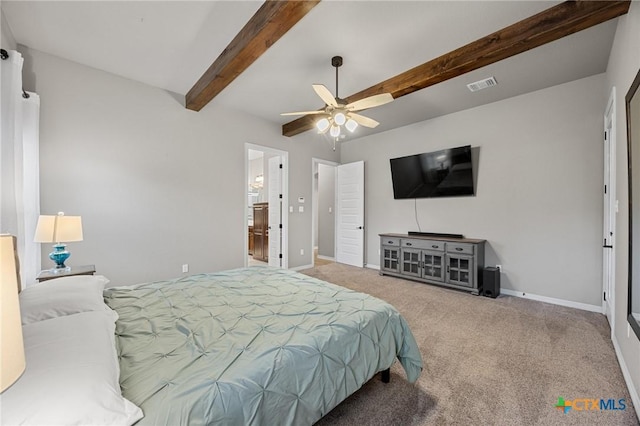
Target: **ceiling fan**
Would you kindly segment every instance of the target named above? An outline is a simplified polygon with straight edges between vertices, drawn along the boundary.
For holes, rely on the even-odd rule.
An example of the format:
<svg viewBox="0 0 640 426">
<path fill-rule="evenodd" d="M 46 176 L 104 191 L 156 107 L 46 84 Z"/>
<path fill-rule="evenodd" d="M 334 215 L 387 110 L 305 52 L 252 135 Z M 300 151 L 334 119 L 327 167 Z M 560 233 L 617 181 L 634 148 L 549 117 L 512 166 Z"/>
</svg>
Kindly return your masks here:
<svg viewBox="0 0 640 426">
<path fill-rule="evenodd" d="M 336 93 L 335 98 L 331 93 L 323 84 L 313 84 L 312 86 L 317 95 L 325 102 L 326 106 L 322 110 L 305 111 L 282 113 L 283 116 L 296 115 L 305 115 L 314 114 L 322 117 L 315 123 L 319 133 L 323 134 L 328 131 L 331 136 L 337 140 L 341 134 L 341 127 L 343 126 L 352 133 L 359 125 L 371 128 L 377 127 L 380 123 L 368 117 L 355 113 L 359 111 L 379 106 L 393 101 L 393 96 L 389 93 L 384 93 L 368 97 L 348 104 L 338 96 L 338 69 L 342 64 L 344 59 L 340 56 L 335 56 L 331 59 L 331 63 L 336 69 Z"/>
</svg>

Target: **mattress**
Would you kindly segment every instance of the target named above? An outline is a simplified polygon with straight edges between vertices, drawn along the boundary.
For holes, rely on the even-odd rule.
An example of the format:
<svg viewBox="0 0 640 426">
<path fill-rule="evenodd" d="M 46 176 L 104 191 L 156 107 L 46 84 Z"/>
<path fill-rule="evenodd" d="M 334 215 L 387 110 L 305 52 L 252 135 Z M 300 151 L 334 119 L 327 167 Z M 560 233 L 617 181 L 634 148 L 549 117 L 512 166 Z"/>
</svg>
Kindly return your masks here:
<svg viewBox="0 0 640 426">
<path fill-rule="evenodd" d="M 120 315 L 116 325 L 116 342 L 120 363 L 120 382 L 124 397 L 141 407 L 145 415 L 138 425 L 218 424 L 239 425 L 308 425 L 314 423 L 379 372 L 388 368 L 398 359 L 405 371 L 409 382 L 416 381 L 422 369 L 422 360 L 415 340 L 404 318 L 389 304 L 379 299 L 291 271 L 266 267 L 250 267 L 217 273 L 194 275 L 174 280 L 105 289 L 105 302 Z"/>
</svg>

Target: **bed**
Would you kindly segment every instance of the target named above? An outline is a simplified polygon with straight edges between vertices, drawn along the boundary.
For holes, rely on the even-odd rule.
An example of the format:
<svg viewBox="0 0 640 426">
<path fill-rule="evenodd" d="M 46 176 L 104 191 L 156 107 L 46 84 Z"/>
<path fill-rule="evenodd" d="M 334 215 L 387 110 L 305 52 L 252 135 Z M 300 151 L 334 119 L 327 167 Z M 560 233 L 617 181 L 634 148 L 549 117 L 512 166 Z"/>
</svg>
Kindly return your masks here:
<svg viewBox="0 0 640 426">
<path fill-rule="evenodd" d="M 251 267 L 216 273 L 195 275 L 174 280 L 103 289 L 104 304 L 93 312 L 73 313 L 70 318 L 91 314 L 115 317 L 113 350 L 119 362 L 117 366 L 122 403 L 116 410 L 121 416 L 109 424 L 166 425 L 191 424 L 267 425 L 276 424 L 311 425 L 378 373 L 388 370 L 397 358 L 405 370 L 408 382 L 416 382 L 422 368 L 422 360 L 415 340 L 405 320 L 391 305 L 373 297 L 291 271 L 266 267 Z M 25 337 L 28 367 L 30 347 L 35 347 L 27 330 Z M 47 323 L 61 318 L 50 318 L 34 322 Z M 89 318 L 83 318 L 77 322 L 88 323 Z"/>
</svg>

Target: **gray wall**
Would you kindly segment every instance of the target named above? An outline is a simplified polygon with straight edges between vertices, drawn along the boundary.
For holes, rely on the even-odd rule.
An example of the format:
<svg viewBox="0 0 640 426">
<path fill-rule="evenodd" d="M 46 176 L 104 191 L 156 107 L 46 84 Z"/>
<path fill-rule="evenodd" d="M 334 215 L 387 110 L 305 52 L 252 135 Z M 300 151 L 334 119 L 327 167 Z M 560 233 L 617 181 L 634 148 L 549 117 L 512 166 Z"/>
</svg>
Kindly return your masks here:
<svg viewBox="0 0 640 426">
<path fill-rule="evenodd" d="M 318 164 L 318 254 L 327 257 L 334 258 L 335 254 L 335 172 L 335 167 L 323 164 Z"/>
<path fill-rule="evenodd" d="M 1 33 L 0 37 L 1 47 L 6 50 L 12 49 L 13 50 L 17 50 L 17 45 L 13 35 L 4 15 L 4 14 L 0 9 L 0 25 L 1 29 L 0 33 Z"/>
<path fill-rule="evenodd" d="M 83 217 L 84 241 L 69 244 L 71 265 L 95 264 L 98 272 L 107 276 L 117 285 L 180 276 L 182 264 L 189 263 L 191 274 L 244 266 L 244 221 L 247 199 L 244 143 L 250 143 L 268 146 L 289 152 L 289 188 L 291 200 L 301 196 L 310 199 L 312 186 L 309 165 L 312 157 L 336 161 L 337 156 L 328 145 L 314 138 L 315 134 L 291 138 L 282 137 L 280 127 L 247 115 L 220 107 L 213 101 L 200 112 L 189 111 L 182 106 L 182 98 L 168 92 L 21 46 L 25 59 L 25 88 L 39 93 L 41 97 L 40 149 L 41 179 L 41 213 L 49 214 L 61 211 Z M 297 209 L 289 218 L 289 267 L 311 264 L 311 234 L 311 210 L 298 214 Z M 51 248 L 43 245 L 43 267 L 49 267 L 47 255 Z"/>
<path fill-rule="evenodd" d="M 616 257 L 615 280 L 615 324 L 614 337 L 620 349 L 620 353 L 628 369 L 636 394 L 640 394 L 640 342 L 633 332 L 629 332 L 627 318 L 628 284 L 628 193 L 626 120 L 624 98 L 636 74 L 640 68 L 640 3 L 632 1 L 628 14 L 619 18 L 618 25 L 606 73 L 606 95 L 600 103 L 605 104 L 607 100 L 612 87 L 616 87 L 617 95 L 617 124 L 616 128 L 617 138 L 616 178 L 617 182 L 617 198 L 619 202 L 619 211 L 616 217 L 616 234 L 615 249 Z"/>
<path fill-rule="evenodd" d="M 417 200 L 418 218 L 422 231 L 456 233 L 487 240 L 486 264 L 503 264 L 502 284 L 504 288 L 593 305 L 600 305 L 601 281 L 601 253 L 603 156 L 602 147 L 604 74 L 591 77 L 349 142 L 342 145 L 341 163 L 365 160 L 366 263 L 379 265 L 379 233 L 418 230 L 414 213 L 414 200 L 393 200 L 389 158 L 471 144 L 475 151 L 476 181 L 476 196 Z"/>
</svg>

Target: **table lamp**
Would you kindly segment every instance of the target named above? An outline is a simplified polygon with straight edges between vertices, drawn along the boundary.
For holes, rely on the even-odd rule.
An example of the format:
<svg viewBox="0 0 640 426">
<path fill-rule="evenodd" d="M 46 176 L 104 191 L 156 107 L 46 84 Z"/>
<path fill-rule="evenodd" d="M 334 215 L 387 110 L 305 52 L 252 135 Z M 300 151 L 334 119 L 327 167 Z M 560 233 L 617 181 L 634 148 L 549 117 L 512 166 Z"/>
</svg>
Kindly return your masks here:
<svg viewBox="0 0 640 426">
<path fill-rule="evenodd" d="M 49 254 L 49 258 L 57 264 L 51 272 L 71 270 L 63 263 L 69 258 L 70 254 L 66 249 L 66 242 L 83 241 L 83 236 L 81 218 L 80 216 L 65 216 L 63 212 L 59 212 L 58 215 L 43 215 L 39 216 L 34 239 L 35 242 L 45 242 L 54 243 L 53 247 L 54 251 Z"/>
<path fill-rule="evenodd" d="M 2 320 L 0 326 L 0 393 L 7 389 L 21 376 L 25 369 L 25 359 L 18 294 L 19 286 L 19 278 L 16 260 L 15 245 L 15 237 L 6 234 L 0 236 L 0 312 Z"/>
</svg>

